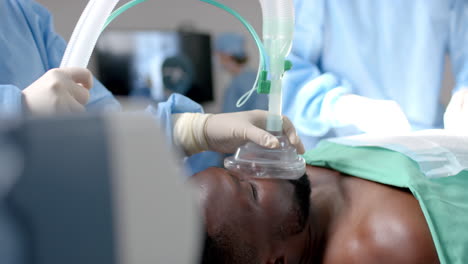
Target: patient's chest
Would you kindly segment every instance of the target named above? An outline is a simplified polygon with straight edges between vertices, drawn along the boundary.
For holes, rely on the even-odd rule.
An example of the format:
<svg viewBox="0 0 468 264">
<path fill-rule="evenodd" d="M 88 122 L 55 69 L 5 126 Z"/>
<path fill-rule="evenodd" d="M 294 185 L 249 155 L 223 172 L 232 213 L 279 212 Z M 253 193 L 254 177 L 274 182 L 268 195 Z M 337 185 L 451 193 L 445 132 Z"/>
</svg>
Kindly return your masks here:
<svg viewBox="0 0 468 264">
<path fill-rule="evenodd" d="M 433 241 L 423 214 L 416 199 L 407 191 L 352 177 L 346 177 L 343 181 L 347 199 L 349 203 L 347 212 L 338 222 L 335 234 L 331 234 L 324 257 L 323 263 L 359 263 L 363 264 L 370 263 L 377 263 L 381 264 L 388 263 L 414 264 L 439 263 Z"/>
</svg>

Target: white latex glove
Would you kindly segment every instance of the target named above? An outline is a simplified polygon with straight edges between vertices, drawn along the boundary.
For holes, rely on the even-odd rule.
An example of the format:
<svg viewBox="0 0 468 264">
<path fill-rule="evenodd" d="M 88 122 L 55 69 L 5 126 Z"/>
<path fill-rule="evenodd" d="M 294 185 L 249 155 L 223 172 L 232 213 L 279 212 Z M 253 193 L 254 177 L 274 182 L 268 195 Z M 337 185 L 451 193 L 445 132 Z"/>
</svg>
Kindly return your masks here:
<svg viewBox="0 0 468 264">
<path fill-rule="evenodd" d="M 337 100 L 333 115 L 339 123 L 350 125 L 355 125 L 357 128 L 366 133 L 377 134 L 394 134 L 405 133 L 411 131 L 411 127 L 404 113 L 400 107 L 395 101 L 387 100 L 378 100 L 356 95 L 350 94 L 341 97 Z"/>
<path fill-rule="evenodd" d="M 458 133 L 468 133 L 468 86 L 454 93 L 447 107 L 446 111 L 444 115 L 444 128 Z"/>
<path fill-rule="evenodd" d="M 59 112 L 63 113 L 74 112 L 81 112 L 85 110 L 85 106 L 89 99 L 89 90 L 93 84 L 93 77 L 89 70 L 82 68 L 62 68 L 50 70 L 23 91 L 24 98 L 26 106 L 32 114 L 51 114 Z"/>
<path fill-rule="evenodd" d="M 250 141 L 267 148 L 275 148 L 279 147 L 279 142 L 277 138 L 261 128 L 265 127 L 265 125 L 268 111 L 254 110 L 253 111 L 219 114 L 209 114 L 189 113 L 173 115 L 174 121 L 174 140 L 176 145 L 182 146 L 188 155 L 208 150 L 224 153 L 234 153 L 238 147 Z M 304 147 L 299 137 L 297 136 L 295 128 L 287 117 L 283 117 L 283 124 L 284 132 L 287 136 L 289 140 L 297 149 L 300 154 L 304 153 Z"/>
</svg>

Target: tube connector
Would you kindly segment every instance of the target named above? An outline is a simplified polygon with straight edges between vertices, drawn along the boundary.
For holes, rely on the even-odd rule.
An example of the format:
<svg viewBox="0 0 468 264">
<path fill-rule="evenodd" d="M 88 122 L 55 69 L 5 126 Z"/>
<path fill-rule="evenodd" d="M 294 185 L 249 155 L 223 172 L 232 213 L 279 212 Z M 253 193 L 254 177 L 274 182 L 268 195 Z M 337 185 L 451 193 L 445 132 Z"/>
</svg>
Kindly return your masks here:
<svg viewBox="0 0 468 264">
<path fill-rule="evenodd" d="M 290 71 L 288 70 L 292 69 L 293 65 L 291 61 L 289 60 L 285 60 L 284 65 L 284 71 Z"/>
<path fill-rule="evenodd" d="M 257 93 L 262 94 L 269 94 L 270 92 L 271 84 L 272 83 L 268 80 L 264 81 L 259 81 L 259 83 L 257 89 Z"/>
<path fill-rule="evenodd" d="M 262 94 L 268 94 L 270 93 L 271 83 L 268 79 L 267 81 L 268 73 L 268 72 L 264 70 L 262 71 L 261 72 L 259 78 L 257 90 L 257 93 Z"/>
</svg>

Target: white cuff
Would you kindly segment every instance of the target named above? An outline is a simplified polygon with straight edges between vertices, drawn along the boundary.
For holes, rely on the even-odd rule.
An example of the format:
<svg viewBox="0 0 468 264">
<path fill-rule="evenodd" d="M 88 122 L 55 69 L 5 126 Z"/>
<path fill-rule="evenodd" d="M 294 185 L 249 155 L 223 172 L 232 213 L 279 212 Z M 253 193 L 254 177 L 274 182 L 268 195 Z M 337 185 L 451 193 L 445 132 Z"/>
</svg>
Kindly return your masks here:
<svg viewBox="0 0 468 264">
<path fill-rule="evenodd" d="M 173 134 L 174 144 L 178 146 L 182 147 L 187 155 L 192 155 L 204 151 L 208 150 L 208 144 L 205 135 L 205 127 L 207 119 L 211 116 L 211 114 L 189 113 L 182 114 L 172 114 L 173 122 Z"/>
</svg>

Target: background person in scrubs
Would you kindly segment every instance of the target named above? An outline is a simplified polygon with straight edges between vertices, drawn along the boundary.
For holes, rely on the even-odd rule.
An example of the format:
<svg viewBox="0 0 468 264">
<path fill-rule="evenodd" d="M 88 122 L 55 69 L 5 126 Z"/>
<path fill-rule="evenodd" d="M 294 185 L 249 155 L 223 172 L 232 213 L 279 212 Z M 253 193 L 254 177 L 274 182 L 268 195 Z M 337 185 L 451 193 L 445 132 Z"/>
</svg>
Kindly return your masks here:
<svg viewBox="0 0 468 264">
<path fill-rule="evenodd" d="M 268 106 L 268 100 L 267 95 L 253 93 L 251 97 L 243 106 L 239 107 L 236 106 L 238 99 L 246 93 L 251 90 L 255 82 L 257 72 L 247 66 L 248 61 L 248 57 L 246 53 L 245 43 L 245 39 L 243 35 L 236 33 L 223 33 L 216 38 L 215 44 L 215 48 L 219 61 L 222 66 L 232 77 L 230 84 L 225 88 L 222 110 L 223 113 L 261 109 L 259 110 L 267 110 Z"/>
<path fill-rule="evenodd" d="M 468 78 L 468 0 L 437 0 L 431 1 L 421 0 L 407 1 L 403 0 L 387 1 L 361 0 L 342 1 L 330 0 L 295 0 L 296 20 L 293 48 L 289 58 L 293 63 L 293 69 L 285 74 L 284 97 L 284 113 L 292 119 L 308 148 L 313 147 L 319 138 L 355 134 L 364 132 L 375 133 L 399 133 L 410 129 L 415 130 L 443 127 L 445 114 L 445 128 L 466 129 L 468 117 L 468 98 L 467 94 Z M 444 57 L 449 54 L 456 81 L 451 102 L 447 108 L 439 102 L 444 68 Z"/>
</svg>

